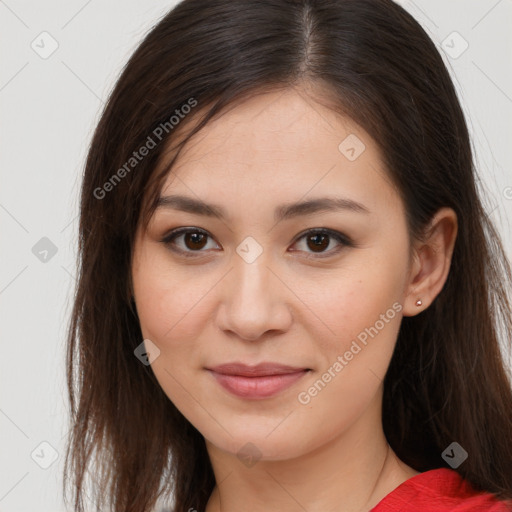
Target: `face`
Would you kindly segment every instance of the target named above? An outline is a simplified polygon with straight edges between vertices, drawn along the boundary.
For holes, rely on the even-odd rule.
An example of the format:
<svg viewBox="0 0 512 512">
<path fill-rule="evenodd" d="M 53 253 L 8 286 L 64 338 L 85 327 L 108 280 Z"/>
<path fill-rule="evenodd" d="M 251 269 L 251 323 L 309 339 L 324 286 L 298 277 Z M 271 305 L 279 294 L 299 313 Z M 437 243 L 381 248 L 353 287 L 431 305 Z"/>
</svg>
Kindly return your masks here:
<svg viewBox="0 0 512 512">
<path fill-rule="evenodd" d="M 404 207 L 383 166 L 379 149 L 369 135 L 351 120 L 334 113 L 303 92 L 288 90 L 253 97 L 208 124 L 184 149 L 163 187 L 161 197 L 180 195 L 212 206 L 198 211 L 164 199 L 145 232 L 139 227 L 133 253 L 132 280 L 138 315 L 147 349 L 157 346 L 159 352 L 151 367 L 165 394 L 211 445 L 234 454 L 251 442 L 262 459 L 275 460 L 300 456 L 353 427 L 367 409 L 380 403 L 383 380 L 393 352 L 401 319 L 409 266 L 409 242 Z M 287 376 L 255 377 L 222 377 L 208 369 L 233 361 L 253 366 L 265 361 L 298 368 Z M 289 208 L 292 204 L 314 201 L 323 198 L 334 200 L 326 207 Z"/>
</svg>

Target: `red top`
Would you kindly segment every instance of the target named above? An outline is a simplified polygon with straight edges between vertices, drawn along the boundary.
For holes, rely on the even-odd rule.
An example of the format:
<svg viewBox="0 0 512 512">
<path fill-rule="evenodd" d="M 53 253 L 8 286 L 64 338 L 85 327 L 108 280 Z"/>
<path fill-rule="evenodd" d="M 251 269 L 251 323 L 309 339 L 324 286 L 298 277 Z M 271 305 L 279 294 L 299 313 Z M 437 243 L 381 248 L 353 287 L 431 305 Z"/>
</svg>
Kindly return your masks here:
<svg viewBox="0 0 512 512">
<path fill-rule="evenodd" d="M 417 474 L 405 481 L 382 499 L 370 512 L 512 512 L 512 501 L 507 506 L 506 502 L 498 500 L 493 494 L 475 490 L 468 481 L 464 480 L 455 470 L 447 468 L 438 468 Z"/>
</svg>

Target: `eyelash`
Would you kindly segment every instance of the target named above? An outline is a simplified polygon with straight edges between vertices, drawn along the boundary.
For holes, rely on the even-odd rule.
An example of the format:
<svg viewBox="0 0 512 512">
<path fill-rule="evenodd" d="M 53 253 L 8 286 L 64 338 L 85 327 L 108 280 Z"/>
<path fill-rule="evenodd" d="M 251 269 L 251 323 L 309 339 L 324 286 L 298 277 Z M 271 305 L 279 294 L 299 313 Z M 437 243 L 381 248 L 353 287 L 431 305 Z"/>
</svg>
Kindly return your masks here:
<svg viewBox="0 0 512 512">
<path fill-rule="evenodd" d="M 307 258 L 318 259 L 327 258 L 339 253 L 344 247 L 355 247 L 355 245 L 349 237 L 339 232 L 325 228 L 312 228 L 303 233 L 295 240 L 294 244 L 310 235 L 327 235 L 341 244 L 338 248 L 322 253 L 307 253 L 310 254 L 314 254 L 314 256 L 307 256 Z M 172 247 L 174 240 L 181 235 L 189 233 L 199 233 L 211 238 L 207 232 L 198 228 L 185 227 L 175 229 L 162 238 L 161 242 L 165 245 L 169 247 L 169 249 L 186 257 L 199 257 L 199 255 L 194 253 L 206 252 L 202 250 L 194 251 L 179 249 Z"/>
</svg>

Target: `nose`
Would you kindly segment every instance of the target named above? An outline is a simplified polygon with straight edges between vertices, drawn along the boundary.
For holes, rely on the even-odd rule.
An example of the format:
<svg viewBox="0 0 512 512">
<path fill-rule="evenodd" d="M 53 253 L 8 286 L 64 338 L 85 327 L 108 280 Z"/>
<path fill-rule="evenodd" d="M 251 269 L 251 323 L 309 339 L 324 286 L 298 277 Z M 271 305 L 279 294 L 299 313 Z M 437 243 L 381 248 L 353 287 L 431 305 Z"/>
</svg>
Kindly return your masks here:
<svg viewBox="0 0 512 512">
<path fill-rule="evenodd" d="M 249 263 L 240 258 L 234 262 L 234 268 L 225 276 L 220 291 L 220 303 L 217 313 L 217 326 L 224 331 L 229 332 L 241 339 L 248 341 L 256 341 L 269 333 L 284 332 L 289 329 L 293 319 L 289 301 L 293 294 L 280 277 L 264 258 L 260 257 L 256 261 Z"/>
</svg>

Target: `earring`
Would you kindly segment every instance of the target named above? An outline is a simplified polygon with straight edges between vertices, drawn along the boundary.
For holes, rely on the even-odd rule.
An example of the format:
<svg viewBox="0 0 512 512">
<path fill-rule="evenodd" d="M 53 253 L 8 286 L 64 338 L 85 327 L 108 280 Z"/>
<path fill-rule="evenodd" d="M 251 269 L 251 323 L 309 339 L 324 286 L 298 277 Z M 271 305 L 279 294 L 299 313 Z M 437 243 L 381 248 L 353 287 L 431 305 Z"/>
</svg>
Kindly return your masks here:
<svg viewBox="0 0 512 512">
<path fill-rule="evenodd" d="M 422 305 L 422 303 L 421 299 L 418 299 L 416 302 L 416 306 L 418 306 L 418 307 Z"/>
</svg>

